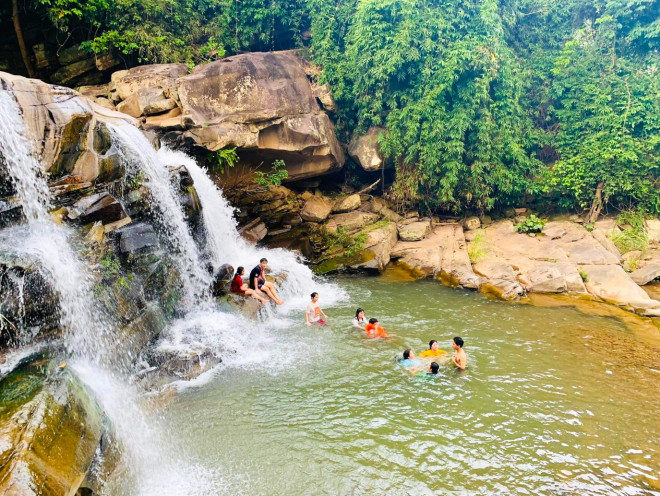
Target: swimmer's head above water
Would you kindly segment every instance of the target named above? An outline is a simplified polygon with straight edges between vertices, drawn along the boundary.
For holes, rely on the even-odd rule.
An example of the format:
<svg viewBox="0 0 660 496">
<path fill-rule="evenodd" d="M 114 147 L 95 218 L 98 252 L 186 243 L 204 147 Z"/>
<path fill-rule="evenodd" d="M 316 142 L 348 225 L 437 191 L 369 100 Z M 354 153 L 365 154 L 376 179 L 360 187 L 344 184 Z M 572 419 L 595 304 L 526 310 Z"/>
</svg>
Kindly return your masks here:
<svg viewBox="0 0 660 496">
<path fill-rule="evenodd" d="M 405 360 L 409 359 L 411 360 L 415 359 L 415 355 L 412 349 L 406 349 L 403 353 L 403 359 Z"/>
</svg>

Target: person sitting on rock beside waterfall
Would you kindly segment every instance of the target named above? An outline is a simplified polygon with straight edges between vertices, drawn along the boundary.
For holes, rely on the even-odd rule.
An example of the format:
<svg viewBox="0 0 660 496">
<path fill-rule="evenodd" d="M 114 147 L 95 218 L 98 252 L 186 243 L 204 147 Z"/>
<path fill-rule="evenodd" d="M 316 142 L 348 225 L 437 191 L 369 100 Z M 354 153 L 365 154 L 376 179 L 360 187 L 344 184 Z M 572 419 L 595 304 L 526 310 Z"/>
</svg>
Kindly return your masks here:
<svg viewBox="0 0 660 496">
<path fill-rule="evenodd" d="M 263 292 L 273 300 L 276 304 L 280 305 L 284 303 L 284 301 L 280 299 L 275 290 L 273 283 L 266 280 L 264 271 L 268 263 L 267 258 L 261 258 L 259 265 L 255 266 L 252 270 L 249 277 L 249 288 L 256 291 L 258 295 L 260 291 Z"/>
<path fill-rule="evenodd" d="M 367 323 L 368 323 L 368 319 L 366 317 L 362 308 L 358 308 L 356 311 L 356 315 L 355 316 L 352 320 L 352 324 L 353 326 L 364 330 Z"/>
<path fill-rule="evenodd" d="M 311 301 L 308 305 L 305 314 L 305 321 L 308 326 L 315 324 L 326 325 L 326 322 L 320 317 L 323 316 L 328 318 L 318 304 L 319 296 L 317 292 L 313 292 L 311 295 Z"/>
<path fill-rule="evenodd" d="M 429 343 L 429 349 L 422 352 L 419 355 L 420 358 L 430 358 L 440 356 L 447 353 L 445 350 L 439 349 L 437 340 L 431 340 Z"/>
<path fill-rule="evenodd" d="M 253 290 L 248 287 L 248 284 L 243 282 L 242 277 L 245 271 L 243 266 L 239 266 L 232 281 L 231 280 L 230 290 L 231 292 L 245 296 L 251 296 L 256 299 L 262 303 L 267 303 L 268 300 L 260 296 Z"/>
<path fill-rule="evenodd" d="M 451 359 L 452 363 L 460 370 L 465 370 L 467 363 L 467 357 L 463 349 L 464 341 L 461 337 L 454 337 L 452 341 L 452 347 L 455 352 Z"/>
</svg>

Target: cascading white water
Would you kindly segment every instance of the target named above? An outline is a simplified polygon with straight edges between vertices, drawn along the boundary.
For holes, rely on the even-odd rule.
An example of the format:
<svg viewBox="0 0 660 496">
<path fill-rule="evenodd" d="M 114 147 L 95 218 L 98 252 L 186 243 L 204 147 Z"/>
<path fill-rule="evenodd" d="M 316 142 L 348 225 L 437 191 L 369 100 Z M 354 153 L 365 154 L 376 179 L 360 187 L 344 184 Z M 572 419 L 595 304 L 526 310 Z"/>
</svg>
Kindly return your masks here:
<svg viewBox="0 0 660 496">
<path fill-rule="evenodd" d="M 74 369 L 82 380 L 93 390 L 112 423 L 114 432 L 124 446 L 120 486 L 108 483 L 104 494 L 126 494 L 125 482 L 136 489 L 130 493 L 144 495 L 217 494 L 223 486 L 223 479 L 216 473 L 188 460 L 158 428 L 158 419 L 147 417 L 139 407 L 139 395 L 116 374 L 104 368 L 104 358 L 115 343 L 116 333 L 95 304 L 90 277 L 83 262 L 78 257 L 70 242 L 71 232 L 65 225 L 58 226 L 52 221 L 48 212 L 50 201 L 49 189 L 40 164 L 31 149 L 19 107 L 9 91 L 0 90 L 0 150 L 24 213 L 27 224 L 0 230 L 0 251 L 38 261 L 59 298 L 61 326 L 67 331 L 66 340 Z M 161 164 L 147 161 L 143 168 L 151 180 L 152 193 L 164 208 L 169 208 L 166 227 L 194 246 L 189 234 L 176 232 L 183 224 L 176 224 L 179 208 L 167 186 L 167 170 L 162 176 L 157 169 Z M 203 278 L 194 272 L 200 266 L 195 249 L 189 251 L 180 249 L 191 269 L 181 274 L 189 279 L 190 295 L 202 295 Z M 123 149 L 125 155 L 135 161 L 133 146 L 150 146 L 138 130 L 143 142 L 120 126 L 117 134 L 127 138 L 121 142 L 130 144 Z M 20 349 L 0 370 L 0 374 L 6 373 L 24 357 L 39 350 L 37 346 Z M 27 486 L 33 485 L 30 480 L 25 480 Z M 146 153 L 147 159 L 154 157 Z"/>
<path fill-rule="evenodd" d="M 318 291 L 323 284 L 315 281 L 311 270 L 301 262 L 294 253 L 286 250 L 258 247 L 246 241 L 238 234 L 236 221 L 234 217 L 234 210 L 208 175 L 192 158 L 180 152 L 161 147 L 158 153 L 162 162 L 170 166 L 184 165 L 193 179 L 202 208 L 202 212 L 206 233 L 207 250 L 211 258 L 211 262 L 216 269 L 224 263 L 230 263 L 233 267 L 244 266 L 247 274 L 264 257 L 268 259 L 270 268 L 275 272 L 286 272 L 286 278 L 278 289 L 286 303 L 280 310 L 280 313 L 287 313 L 292 310 L 304 308 L 312 291 Z M 324 296 L 326 303 L 345 296 L 335 285 L 327 285 L 328 291 Z"/>
<path fill-rule="evenodd" d="M 207 301 L 210 276 L 204 269 L 198 250 L 185 219 L 183 209 L 177 199 L 167 166 L 160 157 L 141 131 L 127 123 L 109 125 L 116 147 L 131 172 L 143 171 L 146 176 L 145 184 L 157 206 L 162 227 L 168 234 L 174 253 L 172 254 L 183 281 L 184 289 L 184 308 L 190 309 Z"/>
<path fill-rule="evenodd" d="M 91 283 L 84 265 L 72 248 L 69 241 L 70 231 L 63 226 L 56 226 L 49 216 L 50 194 L 40 163 L 31 149 L 19 107 L 10 91 L 0 90 L 0 150 L 15 188 L 28 225 L 4 230 L 0 238 L 0 249 L 35 258 L 40 262 L 49 280 L 59 297 L 61 326 L 68 331 L 67 342 L 70 349 L 91 358 L 98 359 L 105 344 L 105 319 L 90 301 Z"/>
</svg>

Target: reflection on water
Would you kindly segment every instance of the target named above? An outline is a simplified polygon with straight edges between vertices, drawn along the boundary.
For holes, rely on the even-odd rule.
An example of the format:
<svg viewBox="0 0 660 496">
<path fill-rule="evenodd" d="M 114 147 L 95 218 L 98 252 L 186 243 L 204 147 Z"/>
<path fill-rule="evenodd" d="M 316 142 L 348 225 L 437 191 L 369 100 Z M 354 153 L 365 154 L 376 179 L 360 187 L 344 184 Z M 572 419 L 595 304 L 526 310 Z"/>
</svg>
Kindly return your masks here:
<svg viewBox="0 0 660 496">
<path fill-rule="evenodd" d="M 205 385 L 181 391 L 162 413 L 171 435 L 180 438 L 186 450 L 210 467 L 221 466 L 228 480 L 227 494 L 273 495 L 286 494 L 581 494 L 660 494 L 660 423 L 657 419 L 660 391 L 660 351 L 616 317 L 589 315 L 574 309 L 513 305 L 488 299 L 480 295 L 448 289 L 432 282 L 392 283 L 379 278 L 338 280 L 351 298 L 326 309 L 322 293 L 320 304 L 331 317 L 328 328 L 305 327 L 302 316 L 276 328 L 264 324 L 259 332 L 273 332 L 273 343 L 259 361 L 252 352 L 244 363 L 236 356 Z M 464 338 L 469 359 L 467 372 L 459 375 L 446 366 L 435 381 L 418 381 L 396 365 L 395 356 L 408 347 L 421 352 L 433 338 L 450 352 L 450 339 L 457 334 Z M 365 308 L 368 317 L 377 317 L 393 337 L 387 340 L 366 340 L 349 322 L 357 305 Z"/>
</svg>

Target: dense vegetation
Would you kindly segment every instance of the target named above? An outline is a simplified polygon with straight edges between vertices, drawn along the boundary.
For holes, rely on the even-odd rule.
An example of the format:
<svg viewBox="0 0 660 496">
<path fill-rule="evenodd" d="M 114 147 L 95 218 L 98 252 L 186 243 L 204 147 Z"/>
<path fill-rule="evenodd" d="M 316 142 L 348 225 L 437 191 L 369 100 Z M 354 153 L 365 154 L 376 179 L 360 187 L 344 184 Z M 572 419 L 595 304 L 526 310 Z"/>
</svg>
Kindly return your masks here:
<svg viewBox="0 0 660 496">
<path fill-rule="evenodd" d="M 291 0 L 286 2 L 259 0 L 40 0 L 31 8 L 47 14 L 55 27 L 74 34 L 96 53 L 111 50 L 136 56 L 139 62 L 187 61 L 192 64 L 237 52 L 302 47 L 323 67 L 322 78 L 331 84 L 340 109 L 336 116 L 338 132 L 344 141 L 372 126 L 382 126 L 381 149 L 396 166 L 396 180 L 389 194 L 396 199 L 430 209 L 486 211 L 529 200 L 570 208 L 638 209 L 660 214 L 659 184 L 660 150 L 660 0 Z"/>
</svg>

